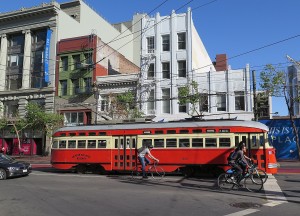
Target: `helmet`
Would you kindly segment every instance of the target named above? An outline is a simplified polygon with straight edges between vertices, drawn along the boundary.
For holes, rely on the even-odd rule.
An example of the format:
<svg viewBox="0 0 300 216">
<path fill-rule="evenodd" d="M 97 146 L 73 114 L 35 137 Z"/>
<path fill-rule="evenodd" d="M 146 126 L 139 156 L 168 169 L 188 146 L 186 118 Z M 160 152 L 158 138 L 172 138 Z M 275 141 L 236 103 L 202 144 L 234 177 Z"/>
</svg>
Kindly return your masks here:
<svg viewBox="0 0 300 216">
<path fill-rule="evenodd" d="M 153 148 L 153 145 L 149 145 L 148 148 L 151 148 L 149 149 Z"/>
</svg>

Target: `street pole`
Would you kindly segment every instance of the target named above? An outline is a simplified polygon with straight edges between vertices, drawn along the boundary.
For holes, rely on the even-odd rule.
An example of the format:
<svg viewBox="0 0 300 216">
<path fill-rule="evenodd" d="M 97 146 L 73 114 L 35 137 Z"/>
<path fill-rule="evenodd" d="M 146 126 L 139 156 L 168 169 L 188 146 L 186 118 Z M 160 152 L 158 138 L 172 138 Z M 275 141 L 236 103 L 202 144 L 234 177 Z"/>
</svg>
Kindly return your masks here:
<svg viewBox="0 0 300 216">
<path fill-rule="evenodd" d="M 98 108 L 99 94 L 100 96 L 99 92 L 99 88 L 95 80 L 93 84 L 93 90 L 92 88 L 94 95 L 94 97 L 96 101 L 96 105 L 95 114 L 94 124 L 97 125 L 98 112 Z"/>
<path fill-rule="evenodd" d="M 254 110 L 254 120 L 257 121 L 258 121 L 258 117 L 257 102 L 256 87 L 256 79 L 255 70 L 252 70 L 253 86 L 253 99 L 254 105 L 253 110 L 254 108 L 253 112 Z"/>
</svg>

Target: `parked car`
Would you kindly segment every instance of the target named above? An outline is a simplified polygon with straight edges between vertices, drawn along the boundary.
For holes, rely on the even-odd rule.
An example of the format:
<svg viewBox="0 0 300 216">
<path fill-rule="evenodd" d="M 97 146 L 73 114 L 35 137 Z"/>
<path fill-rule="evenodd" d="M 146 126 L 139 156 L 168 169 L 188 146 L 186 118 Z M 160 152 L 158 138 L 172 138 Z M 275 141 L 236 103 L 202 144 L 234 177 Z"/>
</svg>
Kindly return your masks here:
<svg viewBox="0 0 300 216">
<path fill-rule="evenodd" d="M 32 170 L 31 164 L 26 162 L 18 161 L 12 158 L 7 155 L 0 153 L 0 180 L 3 180 L 7 178 L 19 176 L 24 176 L 29 175 L 29 174 Z"/>
</svg>

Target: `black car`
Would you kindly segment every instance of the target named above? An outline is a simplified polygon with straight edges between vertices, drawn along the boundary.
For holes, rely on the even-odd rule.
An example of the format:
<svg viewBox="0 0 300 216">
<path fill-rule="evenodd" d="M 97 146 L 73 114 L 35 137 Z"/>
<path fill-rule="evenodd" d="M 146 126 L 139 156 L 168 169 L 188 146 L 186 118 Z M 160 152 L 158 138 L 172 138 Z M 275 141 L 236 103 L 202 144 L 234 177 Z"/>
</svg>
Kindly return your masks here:
<svg viewBox="0 0 300 216">
<path fill-rule="evenodd" d="M 3 180 L 7 178 L 19 176 L 24 176 L 29 175 L 29 174 L 32 170 L 31 164 L 26 162 L 18 161 L 12 158 L 7 155 L 0 153 L 0 180 Z"/>
</svg>

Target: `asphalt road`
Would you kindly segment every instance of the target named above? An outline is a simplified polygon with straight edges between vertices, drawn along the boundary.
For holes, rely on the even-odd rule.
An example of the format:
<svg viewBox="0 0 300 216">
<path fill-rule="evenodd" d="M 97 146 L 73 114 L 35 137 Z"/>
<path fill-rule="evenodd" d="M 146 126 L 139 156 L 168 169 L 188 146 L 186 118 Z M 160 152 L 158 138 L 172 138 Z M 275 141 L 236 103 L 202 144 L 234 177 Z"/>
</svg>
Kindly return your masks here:
<svg viewBox="0 0 300 216">
<path fill-rule="evenodd" d="M 242 190 L 235 190 L 228 192 L 220 191 L 215 184 L 216 179 L 202 178 L 193 178 L 187 179 L 180 176 L 167 176 L 161 181 L 155 181 L 151 179 L 145 180 L 137 180 L 133 181 L 130 176 L 124 175 L 80 175 L 71 173 L 59 172 L 52 172 L 38 171 L 34 170 L 28 177 L 10 179 L 0 182 L 0 187 L 1 191 L 0 196 L 0 215 L 6 216 L 36 216 L 57 216 L 120 215 L 124 216 L 141 215 L 167 215 L 171 216 L 184 215 L 247 215 L 251 214 L 260 215 L 298 215 L 299 209 L 299 188 L 300 174 L 278 175 L 271 177 L 267 182 L 265 191 L 258 193 L 253 193 Z M 281 191 L 278 191 L 278 186 Z"/>
</svg>

